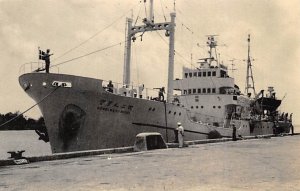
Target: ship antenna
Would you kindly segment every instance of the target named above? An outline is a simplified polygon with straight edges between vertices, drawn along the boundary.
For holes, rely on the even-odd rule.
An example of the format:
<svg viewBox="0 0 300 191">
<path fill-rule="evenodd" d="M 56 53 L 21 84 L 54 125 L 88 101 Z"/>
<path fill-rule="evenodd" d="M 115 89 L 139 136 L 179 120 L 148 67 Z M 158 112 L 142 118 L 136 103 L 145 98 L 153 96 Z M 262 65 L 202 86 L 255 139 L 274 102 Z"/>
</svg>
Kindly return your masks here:
<svg viewBox="0 0 300 191">
<path fill-rule="evenodd" d="M 232 75 L 233 79 L 234 77 L 234 70 L 238 70 L 235 68 L 234 60 L 235 62 L 235 59 L 228 60 L 231 62 L 231 70 L 230 68 Z"/>
<path fill-rule="evenodd" d="M 245 94 L 249 96 L 250 98 L 251 94 L 250 89 L 252 89 L 254 94 L 254 96 L 256 96 L 256 92 L 255 90 L 253 74 L 252 70 L 252 66 L 251 61 L 253 61 L 253 59 L 251 59 L 250 54 L 250 34 L 248 34 L 248 40 L 247 38 L 248 44 L 248 49 L 247 66 L 246 83 L 245 90 Z"/>
<path fill-rule="evenodd" d="M 174 0 L 173 4 L 174 8 L 173 6 L 173 11 L 176 12 L 176 0 Z"/>
</svg>

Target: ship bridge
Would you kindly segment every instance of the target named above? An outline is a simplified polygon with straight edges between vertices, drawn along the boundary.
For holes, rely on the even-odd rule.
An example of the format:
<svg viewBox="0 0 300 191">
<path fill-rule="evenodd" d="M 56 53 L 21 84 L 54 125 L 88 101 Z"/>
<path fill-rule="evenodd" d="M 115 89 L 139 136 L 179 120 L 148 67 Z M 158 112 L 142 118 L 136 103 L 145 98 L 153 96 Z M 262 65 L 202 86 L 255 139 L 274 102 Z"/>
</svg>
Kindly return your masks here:
<svg viewBox="0 0 300 191">
<path fill-rule="evenodd" d="M 208 68 L 192 69 L 184 67 L 182 73 L 183 79 L 178 79 L 174 81 L 174 89 L 179 90 L 181 91 L 181 95 L 198 94 L 225 94 L 230 92 L 224 92 L 225 89 L 235 89 L 234 80 L 234 79 L 228 76 L 227 71 L 225 68 L 220 67 L 216 66 L 214 67 L 212 66 Z"/>
<path fill-rule="evenodd" d="M 228 68 L 224 64 L 220 63 L 218 56 L 216 52 L 217 42 L 214 37 L 218 35 L 209 35 L 208 38 L 207 45 L 209 49 L 207 58 L 198 59 L 198 67 L 194 68 L 183 67 L 182 72 L 182 79 L 176 79 L 173 84 L 174 90 L 177 90 L 181 92 L 179 99 L 181 103 L 188 109 L 190 110 L 192 119 L 206 123 L 211 123 L 217 126 L 223 126 L 224 120 L 226 117 L 226 105 L 240 105 L 240 91 L 238 86 L 234 84 L 234 79 L 228 75 Z"/>
</svg>

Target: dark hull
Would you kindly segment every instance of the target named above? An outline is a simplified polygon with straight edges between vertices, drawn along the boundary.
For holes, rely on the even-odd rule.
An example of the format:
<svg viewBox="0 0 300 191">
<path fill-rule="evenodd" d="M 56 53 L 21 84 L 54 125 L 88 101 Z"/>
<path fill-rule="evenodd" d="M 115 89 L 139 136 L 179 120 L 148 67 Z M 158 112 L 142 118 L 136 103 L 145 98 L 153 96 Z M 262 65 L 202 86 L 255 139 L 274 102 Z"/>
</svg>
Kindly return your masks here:
<svg viewBox="0 0 300 191">
<path fill-rule="evenodd" d="M 261 111 L 267 110 L 273 112 L 277 110 L 277 109 L 281 104 L 281 100 L 279 100 L 272 98 L 260 97 L 262 98 L 257 99 L 256 101 L 256 105 L 259 109 Z"/>
</svg>

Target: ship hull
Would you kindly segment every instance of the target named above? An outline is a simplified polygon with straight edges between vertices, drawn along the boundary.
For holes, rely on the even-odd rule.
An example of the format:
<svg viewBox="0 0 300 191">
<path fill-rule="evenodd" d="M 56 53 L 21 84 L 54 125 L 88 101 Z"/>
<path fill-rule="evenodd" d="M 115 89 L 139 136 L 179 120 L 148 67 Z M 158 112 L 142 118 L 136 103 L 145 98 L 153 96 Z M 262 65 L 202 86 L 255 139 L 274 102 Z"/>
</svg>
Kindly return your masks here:
<svg viewBox="0 0 300 191">
<path fill-rule="evenodd" d="M 156 101 L 118 95 L 107 92 L 102 86 L 102 80 L 62 74 L 32 73 L 21 75 L 18 81 L 27 94 L 37 102 L 45 120 L 51 147 L 53 153 L 120 147 L 133 145 L 137 134 L 143 132 L 158 132 L 162 134 L 167 142 L 171 142 L 175 140 L 175 130 L 177 126 L 177 122 L 181 122 L 185 130 L 185 140 L 193 140 L 206 139 L 212 131 L 216 131 L 223 137 L 232 137 L 232 128 L 215 127 L 205 124 L 193 122 L 190 118 L 190 114 L 188 110 L 182 106 Z M 236 122 L 237 124 L 237 135 L 244 136 L 251 135 L 249 122 L 240 120 Z M 271 134 L 272 130 L 267 129 L 261 134 Z M 268 126 L 272 126 L 268 122 Z"/>
</svg>

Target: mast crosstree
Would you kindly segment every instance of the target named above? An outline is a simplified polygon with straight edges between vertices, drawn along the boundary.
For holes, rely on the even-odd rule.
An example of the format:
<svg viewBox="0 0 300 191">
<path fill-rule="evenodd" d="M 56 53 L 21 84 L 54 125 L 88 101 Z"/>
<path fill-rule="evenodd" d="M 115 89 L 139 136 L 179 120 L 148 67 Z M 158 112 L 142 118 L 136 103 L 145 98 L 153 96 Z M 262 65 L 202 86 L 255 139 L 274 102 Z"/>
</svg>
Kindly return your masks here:
<svg viewBox="0 0 300 191">
<path fill-rule="evenodd" d="M 175 50 L 174 46 L 175 36 L 175 21 L 176 13 L 172 13 L 170 14 L 171 18 L 170 22 L 155 23 L 154 21 L 153 10 L 153 0 L 150 0 L 149 16 L 148 18 L 144 18 L 143 21 L 144 25 L 137 26 L 133 26 L 132 24 L 133 20 L 131 18 L 127 18 L 127 32 L 126 45 L 125 49 L 126 49 L 125 57 L 123 83 L 125 85 L 129 85 L 130 83 L 130 79 L 131 57 L 131 40 L 133 41 L 137 40 L 135 34 L 140 33 L 144 34 L 146 32 L 161 30 L 165 30 L 166 31 L 165 35 L 170 38 L 169 39 L 169 56 L 168 77 L 167 98 L 167 102 L 171 102 L 173 95 L 173 90 L 174 68 L 174 56 Z"/>
</svg>

